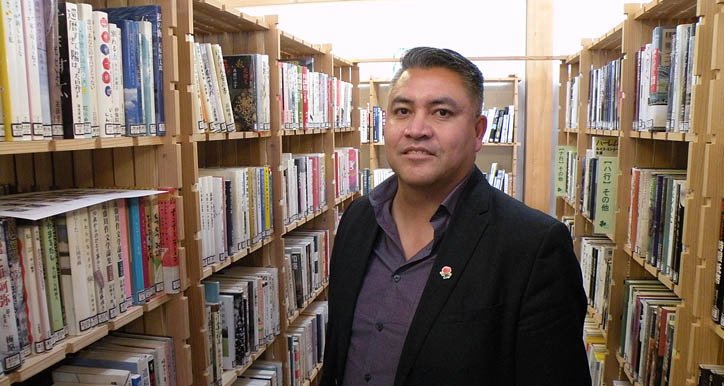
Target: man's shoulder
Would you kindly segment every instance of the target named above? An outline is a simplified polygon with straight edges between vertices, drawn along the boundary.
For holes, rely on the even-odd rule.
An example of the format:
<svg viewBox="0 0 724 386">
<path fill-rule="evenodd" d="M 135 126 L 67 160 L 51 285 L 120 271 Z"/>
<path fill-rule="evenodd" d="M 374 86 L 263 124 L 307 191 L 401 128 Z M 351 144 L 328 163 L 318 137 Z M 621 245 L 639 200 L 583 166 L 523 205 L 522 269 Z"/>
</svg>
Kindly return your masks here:
<svg viewBox="0 0 724 386">
<path fill-rule="evenodd" d="M 514 198 L 496 189 L 492 188 L 494 190 L 493 197 L 493 201 L 494 209 L 501 221 L 510 221 L 522 226 L 542 227 L 547 228 L 559 222 L 554 217 L 537 209 L 533 208 Z"/>
</svg>

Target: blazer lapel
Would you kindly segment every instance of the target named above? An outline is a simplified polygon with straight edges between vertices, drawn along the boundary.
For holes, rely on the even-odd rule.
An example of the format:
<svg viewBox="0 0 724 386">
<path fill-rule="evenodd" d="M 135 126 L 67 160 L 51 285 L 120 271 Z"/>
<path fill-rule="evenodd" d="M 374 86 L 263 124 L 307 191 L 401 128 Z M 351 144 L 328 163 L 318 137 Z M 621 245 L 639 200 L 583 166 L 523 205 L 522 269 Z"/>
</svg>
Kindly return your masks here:
<svg viewBox="0 0 724 386">
<path fill-rule="evenodd" d="M 427 334 L 447 300 L 451 292 L 457 284 L 459 276 L 454 273 L 463 271 L 477 245 L 480 238 L 487 226 L 489 220 L 488 211 L 491 188 L 476 167 L 466 186 L 449 224 L 421 298 L 414 316 L 403 347 L 396 375 L 395 385 L 403 385 L 406 377 L 416 360 Z M 442 277 L 441 270 L 446 266 L 452 268 L 452 274 L 447 280 Z"/>
</svg>

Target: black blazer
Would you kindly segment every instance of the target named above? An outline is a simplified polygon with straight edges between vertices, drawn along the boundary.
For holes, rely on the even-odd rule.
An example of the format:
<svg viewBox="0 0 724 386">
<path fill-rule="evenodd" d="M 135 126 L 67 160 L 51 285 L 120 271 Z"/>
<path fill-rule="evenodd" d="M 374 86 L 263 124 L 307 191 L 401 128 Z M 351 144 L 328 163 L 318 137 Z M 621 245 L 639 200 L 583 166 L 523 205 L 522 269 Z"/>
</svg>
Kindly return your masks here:
<svg viewBox="0 0 724 386">
<path fill-rule="evenodd" d="M 591 384 L 582 335 L 582 328 L 587 307 L 579 264 L 574 254 L 570 235 L 565 226 L 551 217 L 531 208 L 491 187 L 477 168 L 464 188 L 441 245 L 404 343 L 394 385 L 468 386 L 473 385 L 499 386 L 504 385 L 533 386 L 537 385 L 580 386 Z M 332 254 L 329 293 L 329 317 L 321 385 L 341 385 L 349 343 L 356 301 L 364 278 L 375 238 L 380 230 L 367 197 L 361 197 L 353 202 L 345 212 L 339 225 Z M 439 273 L 443 266 L 450 266 L 454 272 L 447 281 Z"/>
</svg>

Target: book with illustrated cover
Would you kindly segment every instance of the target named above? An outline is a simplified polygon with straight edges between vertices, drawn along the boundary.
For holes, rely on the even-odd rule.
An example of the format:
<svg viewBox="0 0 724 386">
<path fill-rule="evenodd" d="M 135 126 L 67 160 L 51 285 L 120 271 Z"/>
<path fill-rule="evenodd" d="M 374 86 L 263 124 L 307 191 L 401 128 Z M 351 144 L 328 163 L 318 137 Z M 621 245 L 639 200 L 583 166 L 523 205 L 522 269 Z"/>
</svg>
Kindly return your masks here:
<svg viewBox="0 0 724 386">
<path fill-rule="evenodd" d="M 117 25 L 123 20 L 145 21 L 149 22 L 151 27 L 150 34 L 151 38 L 150 42 L 152 55 L 150 68 L 153 72 L 152 77 L 153 81 L 151 89 L 153 92 L 152 99 L 154 106 L 155 135 L 162 136 L 166 134 L 165 121 L 164 96 L 164 76 L 163 43 L 163 21 L 161 9 L 160 5 L 143 5 L 129 7 L 107 8 L 101 10 L 108 13 L 109 21 Z"/>
</svg>

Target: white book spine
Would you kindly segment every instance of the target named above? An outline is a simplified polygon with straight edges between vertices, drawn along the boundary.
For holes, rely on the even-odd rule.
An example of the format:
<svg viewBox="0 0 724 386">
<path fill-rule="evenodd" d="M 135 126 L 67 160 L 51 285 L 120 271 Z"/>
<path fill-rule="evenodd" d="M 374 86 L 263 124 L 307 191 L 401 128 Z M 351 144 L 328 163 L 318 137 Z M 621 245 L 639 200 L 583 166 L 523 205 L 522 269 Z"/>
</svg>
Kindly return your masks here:
<svg viewBox="0 0 724 386">
<path fill-rule="evenodd" d="M 36 278 L 36 270 L 34 250 L 34 240 L 32 227 L 29 225 L 19 225 L 17 228 L 20 257 L 21 258 L 22 274 L 26 296 L 25 300 L 27 304 L 29 325 L 33 351 L 35 353 L 41 353 L 45 351 L 43 342 L 44 338 L 42 331 L 42 320 L 39 302 L 39 287 Z"/>
<path fill-rule="evenodd" d="M 214 131 L 226 131 L 225 122 L 219 87 L 215 62 L 213 56 L 211 44 L 207 43 L 201 45 L 202 54 L 204 61 L 204 74 L 209 93 L 212 116 L 212 120 L 214 123 Z"/>
<path fill-rule="evenodd" d="M 92 9 L 91 4 L 77 3 L 78 15 L 78 31 L 79 53 L 82 105 L 83 137 L 88 138 L 98 136 L 97 113 L 97 107 L 95 101 L 95 83 L 93 53 L 92 47 L 93 43 L 92 30 L 93 21 L 92 16 Z"/>
<path fill-rule="evenodd" d="M 42 140 L 44 136 L 42 109 L 40 89 L 40 75 L 38 51 L 38 36 L 35 7 L 35 0 L 22 0 L 23 29 L 25 50 L 26 82 L 28 97 L 27 102 L 29 109 L 29 123 L 31 131 L 31 138 L 34 140 Z"/>
<path fill-rule="evenodd" d="M 111 23 L 108 28 L 111 37 L 110 44 L 111 87 L 111 94 L 112 104 L 111 111 L 112 117 L 110 121 L 112 128 L 111 132 L 113 137 L 121 136 L 125 125 L 125 118 L 123 84 L 122 53 L 122 43 L 121 30 L 116 25 Z"/>
<path fill-rule="evenodd" d="M 11 126 L 12 140 L 31 140 L 30 119 L 29 99 L 27 84 L 26 55 L 23 30 L 22 9 L 20 1 L 2 0 L 2 17 L 4 37 L 2 42 L 5 46 L 6 58 L 0 58 L 5 61 L 2 66 L 7 73 L 9 91 L 6 95 L 10 96 L 10 100 L 4 102 L 11 106 L 9 111 L 4 111 L 5 115 L 10 115 L 9 121 Z M 6 125 L 8 120 L 6 116 Z"/>
<path fill-rule="evenodd" d="M 232 107 L 230 97 L 228 82 L 226 75 L 221 46 L 217 44 L 213 44 L 211 47 L 211 51 L 213 58 L 221 101 L 223 116 L 226 127 L 226 131 L 232 132 L 235 131 L 235 127 Z"/>
<path fill-rule="evenodd" d="M 153 59 L 153 48 L 152 39 L 153 35 L 151 22 L 146 21 L 139 21 L 139 27 L 141 46 L 141 64 L 143 95 L 143 103 L 144 121 L 147 126 L 147 131 L 149 135 L 156 135 L 156 118 L 154 88 L 155 84 L 154 80 Z"/>
<path fill-rule="evenodd" d="M 98 11 L 93 11 L 92 16 L 92 38 L 93 43 L 91 46 L 93 53 L 92 57 L 94 70 L 93 74 L 95 81 L 95 100 L 97 108 L 97 121 L 99 137 L 114 137 L 116 133 L 113 104 L 114 98 L 114 94 L 120 94 L 119 89 L 114 89 L 113 84 L 113 62 L 111 58 L 111 52 L 112 38 L 109 29 L 108 17 L 106 12 Z"/>
</svg>

